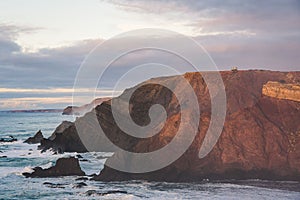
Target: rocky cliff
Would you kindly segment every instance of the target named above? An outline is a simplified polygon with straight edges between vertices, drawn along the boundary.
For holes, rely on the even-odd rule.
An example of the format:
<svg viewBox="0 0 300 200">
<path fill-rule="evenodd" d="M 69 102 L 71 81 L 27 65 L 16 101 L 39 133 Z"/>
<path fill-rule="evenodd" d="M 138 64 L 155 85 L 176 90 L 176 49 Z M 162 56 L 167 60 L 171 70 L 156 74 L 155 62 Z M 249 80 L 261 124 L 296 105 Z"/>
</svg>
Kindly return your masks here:
<svg viewBox="0 0 300 200">
<path fill-rule="evenodd" d="M 287 84 L 298 84 L 300 79 L 300 72 L 292 72 L 288 73 L 267 71 L 248 71 L 228 72 L 220 72 L 225 86 L 227 101 L 227 113 L 223 130 L 220 138 L 210 153 L 202 159 L 198 159 L 198 153 L 210 122 L 211 107 L 208 89 L 200 73 L 188 73 L 184 76 L 192 86 L 197 95 L 201 113 L 198 133 L 192 145 L 177 161 L 166 167 L 154 172 L 139 174 L 124 173 L 113 169 L 106 166 L 95 179 L 105 181 L 136 179 L 141 179 L 161 181 L 198 181 L 204 179 L 260 179 L 283 180 L 300 180 L 300 102 L 270 97 L 262 95 L 262 88 L 269 81 L 285 82 Z M 159 134 L 149 139 L 138 140 L 131 138 L 116 144 L 133 152 L 146 152 L 156 150 L 169 143 L 176 133 L 179 121 L 180 113 L 176 105 L 176 97 L 162 87 L 151 85 L 135 92 L 132 100 L 132 117 L 140 124 L 147 123 L 147 114 L 149 106 L 158 103 L 164 106 L 168 114 L 166 125 Z M 114 125 L 109 104 L 103 104 L 95 108 L 100 116 L 100 123 L 110 127 L 107 134 L 113 135 L 117 132 L 121 137 L 124 133 Z M 130 158 L 120 156 L 120 159 L 128 160 L 130 166 Z M 165 81 L 166 77 L 156 81 Z"/>
<path fill-rule="evenodd" d="M 279 98 L 270 97 L 262 94 L 264 85 L 271 81 L 281 82 L 287 84 L 300 84 L 300 72 L 277 72 L 256 70 L 248 71 L 225 71 L 220 73 L 224 83 L 227 99 L 227 110 L 225 122 L 221 136 L 212 150 L 206 157 L 199 159 L 198 154 L 211 120 L 211 101 L 209 91 L 201 73 L 188 73 L 183 75 L 193 88 L 198 99 L 198 103 L 201 113 L 197 135 L 189 148 L 180 158 L 170 165 L 162 169 L 148 173 L 136 174 L 121 172 L 107 166 L 93 179 L 104 181 L 139 179 L 162 181 L 200 181 L 204 179 L 260 179 L 283 180 L 300 180 L 300 102 Z M 161 148 L 168 144 L 175 136 L 180 123 L 180 108 L 176 96 L 170 91 L 159 83 L 171 82 L 178 87 L 182 86 L 176 82 L 176 77 L 155 78 L 156 84 L 148 84 L 137 89 L 133 94 L 130 100 L 130 115 L 137 124 L 143 126 L 149 123 L 148 109 L 154 104 L 160 104 L 165 108 L 167 115 L 166 123 L 159 133 L 149 138 L 140 139 L 128 135 L 119 128 L 113 118 L 111 107 L 111 101 L 105 102 L 98 106 L 91 112 L 78 119 L 75 123 L 84 125 L 82 131 L 86 133 L 97 133 L 97 127 L 93 126 L 91 115 L 96 114 L 97 119 L 108 138 L 116 145 L 130 152 L 150 152 Z M 77 140 L 78 136 L 76 126 L 73 124 L 60 134 L 66 138 L 76 136 Z M 124 91 L 122 95 L 117 98 L 121 101 L 139 86 Z M 106 146 L 107 142 L 103 139 L 104 143 L 99 143 L 100 150 L 106 150 L 111 147 Z M 130 167 L 130 158 L 121 154 L 118 158 L 127 161 Z M 75 151 L 77 146 L 73 144 L 73 149 L 68 149 Z M 69 143 L 67 139 L 61 143 Z M 83 144 L 78 143 L 81 149 Z M 186 129 L 187 135 L 190 130 Z"/>
</svg>

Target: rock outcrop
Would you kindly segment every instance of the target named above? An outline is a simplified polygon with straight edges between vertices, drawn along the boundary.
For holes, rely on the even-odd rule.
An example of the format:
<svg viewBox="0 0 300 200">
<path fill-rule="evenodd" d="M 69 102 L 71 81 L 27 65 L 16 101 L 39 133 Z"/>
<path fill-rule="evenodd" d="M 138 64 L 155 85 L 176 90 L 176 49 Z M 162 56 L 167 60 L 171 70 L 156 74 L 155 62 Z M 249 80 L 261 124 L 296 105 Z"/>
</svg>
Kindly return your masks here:
<svg viewBox="0 0 300 200">
<path fill-rule="evenodd" d="M 112 98 L 96 98 L 98 99 L 94 99 L 91 103 L 80 106 L 69 106 L 64 109 L 62 113 L 64 115 L 82 115 L 90 111 L 98 105 L 100 105 L 102 102 L 110 100 Z"/>
<path fill-rule="evenodd" d="M 24 141 L 24 143 L 33 144 L 37 144 L 41 142 L 44 138 L 42 133 L 40 129 L 33 137 L 30 137 Z"/>
<path fill-rule="evenodd" d="M 40 167 L 36 167 L 32 170 L 34 170 L 34 172 L 30 173 L 27 172 L 22 174 L 26 177 L 36 178 L 49 177 L 69 176 L 84 176 L 85 174 L 81 169 L 79 163 L 78 159 L 77 159 L 73 157 L 68 157 L 70 158 L 59 158 L 56 162 L 55 166 L 51 167 L 47 169 L 43 169 Z"/>
<path fill-rule="evenodd" d="M 87 152 L 86 148 L 85 148 L 80 139 L 77 133 L 76 128 L 72 122 L 67 121 L 63 121 L 56 129 L 52 135 L 47 139 L 45 139 L 41 140 L 40 144 L 37 148 L 43 151 L 41 152 L 44 152 L 50 149 L 56 153 L 73 152 L 78 152 L 82 153 L 83 152 Z"/>
<path fill-rule="evenodd" d="M 283 82 L 287 84 L 300 84 L 300 72 L 277 72 L 258 70 L 249 71 L 228 71 L 220 72 L 224 83 L 227 99 L 227 110 L 225 122 L 222 133 L 217 143 L 206 157 L 199 159 L 198 154 L 209 125 L 211 121 L 211 101 L 209 91 L 201 73 L 187 73 L 183 76 L 190 84 L 195 92 L 201 112 L 198 131 L 193 143 L 181 157 L 170 165 L 162 169 L 152 172 L 140 174 L 135 174 L 120 172 L 105 165 L 104 169 L 93 179 L 104 181 L 111 181 L 137 179 L 160 181 L 200 181 L 204 179 L 259 179 L 282 180 L 300 180 L 300 102 L 266 96 L 262 94 L 263 86 L 269 81 Z M 136 89 L 130 100 L 130 115 L 137 125 L 143 126 L 148 124 L 150 120 L 148 115 L 150 107 L 154 104 L 160 104 L 165 108 L 167 115 L 166 123 L 159 133 L 149 138 L 138 138 L 130 136 L 121 130 L 114 120 L 111 108 L 111 101 L 104 102 L 90 112 L 79 118 L 67 128 L 55 137 L 50 146 L 58 145 L 64 151 L 73 151 L 82 152 L 86 151 L 77 132 L 79 126 L 82 133 L 98 134 L 99 126 L 94 126 L 98 122 L 108 138 L 117 146 L 125 150 L 138 153 L 155 151 L 168 144 L 175 136 L 180 123 L 180 108 L 176 96 L 168 89 L 159 83 L 170 82 L 182 91 L 186 90 L 177 81 L 176 76 L 153 79 L 158 83 L 139 86 L 125 90 L 123 94 L 117 98 L 120 102 Z M 103 138 L 98 143 L 100 151 L 117 151 L 114 147 L 108 144 L 107 139 Z M 125 160 L 131 166 L 131 159 L 119 153 L 119 159 Z M 186 134 L 191 130 L 186 129 Z"/>
<path fill-rule="evenodd" d="M 276 72 L 259 70 L 255 71 L 251 71 L 221 72 L 225 87 L 227 98 L 227 113 L 222 133 L 217 143 L 206 157 L 199 159 L 198 154 L 211 119 L 211 103 L 208 89 L 200 73 L 188 73 L 184 75 L 193 88 L 197 96 L 201 114 L 198 133 L 189 149 L 177 160 L 169 166 L 153 172 L 138 174 L 125 173 L 106 166 L 94 179 L 104 181 L 110 181 L 139 179 L 159 181 L 200 181 L 204 179 L 259 179 L 282 180 L 295 180 L 300 181 L 300 102 L 269 97 L 262 94 L 262 88 L 269 81 L 283 81 L 287 84 L 296 84 L 300 79 L 300 72 Z M 143 125 L 149 123 L 148 110 L 151 105 L 159 103 L 165 108 L 168 115 L 165 127 L 156 135 L 150 138 L 142 139 L 133 138 L 122 131 L 116 124 L 112 115 L 110 102 L 104 103 L 96 107 L 96 111 L 101 127 L 106 127 L 107 135 L 115 144 L 128 151 L 135 152 L 149 152 L 159 149 L 170 142 L 175 135 L 180 121 L 180 112 L 174 95 L 163 87 L 158 85 L 150 85 L 135 91 L 131 99 L 131 115 L 136 124 Z M 174 77 L 156 79 L 157 84 L 164 81 L 175 81 Z M 120 153 L 118 158 L 127 161 L 130 167 L 130 158 Z M 130 93 L 130 89 L 122 94 L 119 99 Z M 114 139 L 119 136 L 119 140 Z"/>
<path fill-rule="evenodd" d="M 263 86 L 262 91 L 262 93 L 267 96 L 276 98 L 281 99 L 291 100 L 300 102 L 300 84 L 288 84 L 284 82 L 286 81 L 280 81 L 283 83 L 273 81 L 269 81 Z"/>
</svg>

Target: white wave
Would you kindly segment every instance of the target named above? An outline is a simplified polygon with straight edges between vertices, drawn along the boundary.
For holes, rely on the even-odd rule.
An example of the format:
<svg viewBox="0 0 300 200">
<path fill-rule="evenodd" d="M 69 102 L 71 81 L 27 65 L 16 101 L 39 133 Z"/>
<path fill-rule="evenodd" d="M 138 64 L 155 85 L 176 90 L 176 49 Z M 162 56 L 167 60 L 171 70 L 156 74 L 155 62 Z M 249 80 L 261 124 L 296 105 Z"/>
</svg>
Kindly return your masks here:
<svg viewBox="0 0 300 200">
<path fill-rule="evenodd" d="M 22 143 L 22 141 L 14 141 L 12 142 L 0 142 L 0 146 L 2 146 L 6 145 L 7 146 L 14 145 Z"/>
<path fill-rule="evenodd" d="M 33 171 L 32 167 L 30 166 L 26 166 L 28 167 L 24 167 L 23 170 L 22 170 L 18 172 L 15 173 L 18 175 L 22 175 L 24 173 L 32 173 Z"/>
<path fill-rule="evenodd" d="M 2 178 L 7 176 L 11 174 L 21 175 L 24 172 L 22 171 L 27 172 L 26 169 L 29 173 L 30 168 L 25 168 L 27 169 L 20 167 L 0 167 L 0 177 Z"/>
</svg>

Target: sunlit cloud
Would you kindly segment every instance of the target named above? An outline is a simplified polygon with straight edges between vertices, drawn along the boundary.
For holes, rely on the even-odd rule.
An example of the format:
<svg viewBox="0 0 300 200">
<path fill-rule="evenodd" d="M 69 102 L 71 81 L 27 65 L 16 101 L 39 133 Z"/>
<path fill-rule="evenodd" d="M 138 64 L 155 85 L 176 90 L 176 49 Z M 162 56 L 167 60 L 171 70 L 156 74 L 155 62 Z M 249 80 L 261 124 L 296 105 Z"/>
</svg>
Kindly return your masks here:
<svg viewBox="0 0 300 200">
<path fill-rule="evenodd" d="M 75 90 L 72 88 L 55 88 L 41 89 L 37 89 L 19 88 L 0 88 L 0 93 L 48 93 L 46 94 L 53 93 L 74 93 L 72 92 L 81 93 L 89 93 L 94 92 L 104 94 L 110 94 L 113 92 L 120 92 L 122 91 L 104 90 L 99 90 L 95 91 L 95 89 L 87 88 L 76 88 Z"/>
<path fill-rule="evenodd" d="M 23 98 L 12 98 L 0 99 L 0 109 L 29 109 L 42 108 L 46 105 L 53 105 L 57 104 L 58 105 L 67 104 L 71 104 L 72 102 L 72 97 L 42 97 L 44 98 L 39 97 L 35 97 L 29 98 L 25 97 Z"/>
<path fill-rule="evenodd" d="M 77 88 L 75 94 L 73 88 L 60 88 L 38 89 L 10 88 L 0 88 L 0 110 L 32 109 L 57 108 L 62 109 L 70 105 L 80 106 L 89 103 L 96 98 L 107 97 L 111 97 L 114 95 L 119 95 L 123 91 L 106 90 L 83 88 Z"/>
<path fill-rule="evenodd" d="M 74 4 L 72 0 L 61 1 L 57 4 L 49 1 L 45 7 L 45 2 L 34 0 L 29 0 L 20 7 L 17 0 L 0 1 L 0 7 L 5 7 L 0 14 L 0 109 L 21 108 L 61 107 L 72 104 L 73 85 L 79 69 L 85 59 L 93 49 L 104 41 L 120 33 L 138 28 L 160 28 L 178 32 L 191 37 L 206 49 L 220 70 L 227 70 L 236 65 L 241 69 L 262 69 L 288 71 L 299 70 L 300 34 L 300 2 L 295 0 L 259 1 L 241 1 L 229 0 L 224 2 L 191 0 L 185 1 L 175 0 L 171 1 L 167 0 L 93 0 L 89 1 L 79 0 Z M 74 104 L 78 105 L 88 103 L 95 97 L 111 96 L 114 85 L 119 79 L 120 75 L 132 66 L 135 66 L 149 62 L 164 63 L 171 60 L 174 66 L 184 67 L 181 62 L 168 56 L 151 52 L 144 51 L 140 53 L 130 54 L 114 63 L 110 69 L 112 73 L 102 77 L 103 83 L 96 92 L 87 85 L 82 85 L 75 91 L 77 96 L 86 96 Z M 126 43 L 117 42 L 105 51 L 105 55 L 110 55 Z M 144 79 L 144 73 L 127 85 L 131 87 Z M 184 45 L 178 40 L 170 42 L 175 45 Z M 129 43 L 137 42 L 134 37 L 125 41 Z M 185 50 L 195 56 L 199 56 L 188 48 Z M 99 59 L 99 68 L 103 62 Z"/>
<path fill-rule="evenodd" d="M 71 105 L 75 105 L 80 106 L 84 104 L 90 103 L 92 98 L 89 96 L 76 96 L 76 99 L 71 96 L 64 96 L 62 97 L 31 97 L 11 98 L 4 98 L 0 99 L 0 110 L 21 109 L 33 109 L 54 108 L 58 108 L 62 109 L 67 106 Z"/>
</svg>

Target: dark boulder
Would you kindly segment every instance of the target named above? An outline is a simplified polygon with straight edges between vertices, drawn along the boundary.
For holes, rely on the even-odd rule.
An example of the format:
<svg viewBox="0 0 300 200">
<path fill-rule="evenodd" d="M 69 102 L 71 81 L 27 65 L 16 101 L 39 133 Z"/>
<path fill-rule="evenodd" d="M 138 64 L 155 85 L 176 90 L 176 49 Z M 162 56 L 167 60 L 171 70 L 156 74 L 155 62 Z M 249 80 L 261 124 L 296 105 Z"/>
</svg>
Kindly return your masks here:
<svg viewBox="0 0 300 200">
<path fill-rule="evenodd" d="M 73 152 L 77 152 L 81 153 L 83 152 L 87 152 L 86 148 L 85 148 L 80 139 L 80 138 L 77 133 L 76 128 L 72 122 L 67 121 L 63 121 L 56 129 L 52 135 L 47 139 L 45 139 L 41 140 L 40 145 L 37 147 L 44 152 L 50 150 L 54 151 L 56 153 Z"/>
<path fill-rule="evenodd" d="M 49 182 L 45 182 L 42 184 L 50 188 L 60 188 L 64 189 L 65 187 L 65 185 L 63 184 L 57 183 L 57 184 Z"/>
<path fill-rule="evenodd" d="M 103 192 L 98 192 L 95 190 L 88 190 L 88 191 L 84 193 L 88 196 L 104 196 L 112 194 L 128 194 L 128 192 L 127 191 L 117 190 L 111 190 Z"/>
<path fill-rule="evenodd" d="M 78 182 L 80 183 L 75 183 L 73 187 L 74 188 L 81 188 L 87 186 L 87 184 L 83 182 Z"/>
<path fill-rule="evenodd" d="M 41 142 L 44 138 L 42 133 L 40 129 L 33 137 L 30 137 L 23 142 L 25 143 L 32 144 L 36 144 Z"/>
<path fill-rule="evenodd" d="M 85 181 L 90 180 L 86 177 L 80 177 L 76 179 L 74 180 L 76 181 Z"/>
<path fill-rule="evenodd" d="M 73 157 L 68 157 L 70 158 L 59 158 L 56 162 L 55 166 L 53 166 L 47 169 L 42 169 L 41 167 L 37 167 L 33 168 L 34 172 L 30 173 L 23 173 L 24 176 L 27 177 L 35 178 L 40 177 L 50 177 L 69 176 L 84 176 L 85 174 L 81 169 L 79 163 L 78 159 L 77 159 Z"/>
</svg>

